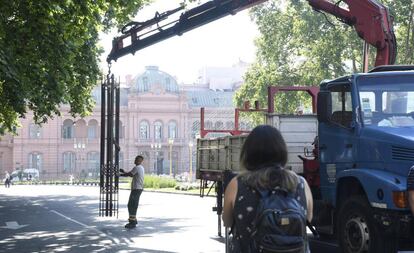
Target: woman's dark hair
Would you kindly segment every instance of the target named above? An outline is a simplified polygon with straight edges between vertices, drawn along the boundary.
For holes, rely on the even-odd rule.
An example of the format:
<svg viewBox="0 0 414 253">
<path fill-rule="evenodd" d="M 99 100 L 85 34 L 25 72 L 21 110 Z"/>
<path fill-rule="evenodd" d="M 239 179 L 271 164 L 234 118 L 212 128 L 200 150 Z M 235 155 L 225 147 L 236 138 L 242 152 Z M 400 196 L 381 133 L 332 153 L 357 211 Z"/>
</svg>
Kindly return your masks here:
<svg viewBox="0 0 414 253">
<path fill-rule="evenodd" d="M 267 125 L 261 125 L 254 128 L 245 141 L 241 151 L 240 158 L 241 163 L 244 168 L 248 170 L 257 170 L 263 167 L 275 164 L 282 166 L 282 167 L 286 165 L 287 161 L 287 148 L 284 140 L 282 136 L 279 131 L 275 128 L 271 126 Z"/>
<path fill-rule="evenodd" d="M 295 191 L 297 184 L 297 177 L 294 172 L 282 168 L 286 165 L 288 156 L 286 144 L 280 132 L 275 128 L 269 125 L 261 125 L 254 128 L 245 141 L 242 148 L 240 156 L 241 165 L 246 171 L 242 176 L 248 185 L 254 188 L 260 188 L 269 189 L 277 187 L 281 187 L 289 191 Z"/>
</svg>

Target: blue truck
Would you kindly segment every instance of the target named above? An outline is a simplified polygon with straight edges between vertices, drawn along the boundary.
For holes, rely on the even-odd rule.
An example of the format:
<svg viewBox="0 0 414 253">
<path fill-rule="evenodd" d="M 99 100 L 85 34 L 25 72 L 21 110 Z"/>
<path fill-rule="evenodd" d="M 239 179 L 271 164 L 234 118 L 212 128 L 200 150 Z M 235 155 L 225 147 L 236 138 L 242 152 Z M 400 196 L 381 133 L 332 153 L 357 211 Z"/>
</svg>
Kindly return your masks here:
<svg viewBox="0 0 414 253">
<path fill-rule="evenodd" d="M 287 167 L 304 176 L 311 188 L 314 200 L 314 217 L 312 223 L 321 236 L 336 237 L 342 253 L 391 253 L 401 249 L 414 250 L 414 220 L 407 203 L 406 183 L 409 170 L 414 164 L 414 66 L 382 66 L 374 69 L 369 73 L 360 73 L 322 82 L 317 97 L 317 113 L 309 115 L 289 115 L 266 112 L 267 123 L 278 128 L 284 137 L 288 148 L 289 156 Z M 217 194 L 217 206 L 214 210 L 221 215 L 222 195 L 229 178 L 240 173 L 239 160 L 240 150 L 247 135 L 197 139 L 197 176 L 205 186 L 208 181 L 215 182 Z M 303 152 L 310 149 L 313 143 L 316 148 L 314 152 Z M 269 97 L 273 95 L 269 88 Z"/>
<path fill-rule="evenodd" d="M 321 83 L 317 101 L 318 114 L 318 155 L 320 167 L 320 189 L 314 189 L 315 200 L 314 223 L 319 230 L 338 235 L 339 245 L 344 252 L 393 252 L 396 244 L 401 245 L 404 239 L 413 242 L 413 217 L 407 205 L 406 183 L 409 170 L 414 164 L 414 66 L 380 66 L 367 73 L 356 74 Z"/>
</svg>

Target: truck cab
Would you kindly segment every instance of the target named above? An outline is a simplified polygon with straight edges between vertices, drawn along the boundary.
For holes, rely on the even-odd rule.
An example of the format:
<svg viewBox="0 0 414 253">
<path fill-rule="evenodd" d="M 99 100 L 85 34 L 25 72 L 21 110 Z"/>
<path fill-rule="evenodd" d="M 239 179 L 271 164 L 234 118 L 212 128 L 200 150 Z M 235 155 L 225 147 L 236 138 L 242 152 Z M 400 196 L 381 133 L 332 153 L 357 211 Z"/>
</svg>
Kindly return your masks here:
<svg viewBox="0 0 414 253">
<path fill-rule="evenodd" d="M 319 221 L 326 220 L 315 225 L 327 225 L 331 219 L 331 232 L 335 231 L 339 236 L 340 247 L 354 249 L 350 252 L 395 252 L 390 249 L 385 250 L 388 242 L 395 245 L 395 242 L 384 240 L 389 235 L 397 239 L 412 235 L 412 216 L 407 205 L 406 190 L 406 183 L 409 170 L 414 164 L 414 68 L 409 66 L 383 66 L 374 69 L 370 72 L 357 74 L 322 83 L 318 97 L 318 121 L 320 180 L 321 206 L 331 209 L 330 218 L 320 217 L 322 212 L 314 211 Z"/>
</svg>

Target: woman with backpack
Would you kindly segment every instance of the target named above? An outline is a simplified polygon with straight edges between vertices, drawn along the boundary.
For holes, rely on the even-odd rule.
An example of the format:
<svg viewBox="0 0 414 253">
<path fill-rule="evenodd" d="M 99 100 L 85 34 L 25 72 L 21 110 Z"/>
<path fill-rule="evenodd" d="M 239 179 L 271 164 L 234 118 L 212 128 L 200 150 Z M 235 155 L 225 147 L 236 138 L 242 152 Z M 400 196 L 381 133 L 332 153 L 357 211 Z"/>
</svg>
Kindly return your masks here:
<svg viewBox="0 0 414 253">
<path fill-rule="evenodd" d="M 226 227 L 231 227 L 233 238 L 230 244 L 230 251 L 246 253 L 263 252 L 293 252 L 310 253 L 306 232 L 306 220 L 311 221 L 313 208 L 312 195 L 309 187 L 304 178 L 285 168 L 288 156 L 285 142 L 279 131 L 274 127 L 265 125 L 255 127 L 245 141 L 240 154 L 240 161 L 243 172 L 233 178 L 225 189 L 224 202 L 223 222 Z"/>
</svg>

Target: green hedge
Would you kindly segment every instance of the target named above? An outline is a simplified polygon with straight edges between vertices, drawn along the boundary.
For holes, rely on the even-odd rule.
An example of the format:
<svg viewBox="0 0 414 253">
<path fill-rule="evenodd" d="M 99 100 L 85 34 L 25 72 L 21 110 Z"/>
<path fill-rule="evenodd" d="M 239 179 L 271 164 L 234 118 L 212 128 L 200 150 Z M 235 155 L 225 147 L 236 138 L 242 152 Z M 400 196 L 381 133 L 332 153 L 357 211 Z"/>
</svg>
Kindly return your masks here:
<svg viewBox="0 0 414 253">
<path fill-rule="evenodd" d="M 176 180 L 169 177 L 163 176 L 149 175 L 145 175 L 144 180 L 144 188 L 153 188 L 157 189 L 162 188 L 174 188 L 177 184 Z M 53 180 L 47 181 L 43 180 L 32 181 L 32 182 L 24 181 L 12 182 L 17 185 L 36 184 L 45 184 L 60 185 L 64 185 L 69 184 L 69 180 Z M 129 189 L 132 178 L 120 178 L 119 182 L 121 186 L 121 188 L 125 188 Z M 73 180 L 73 184 L 90 183 L 98 183 L 99 185 L 99 180 L 88 180 L 83 180 L 85 181 L 77 180 Z"/>
<path fill-rule="evenodd" d="M 155 189 L 162 188 L 173 188 L 175 187 L 177 183 L 176 180 L 168 177 L 159 176 L 151 175 L 146 175 L 144 178 L 144 188 L 157 188 Z"/>
</svg>

